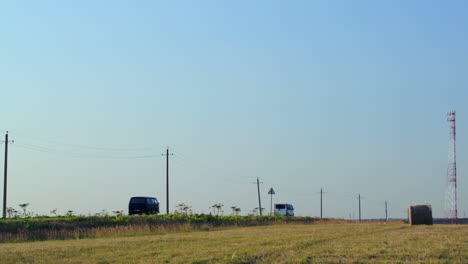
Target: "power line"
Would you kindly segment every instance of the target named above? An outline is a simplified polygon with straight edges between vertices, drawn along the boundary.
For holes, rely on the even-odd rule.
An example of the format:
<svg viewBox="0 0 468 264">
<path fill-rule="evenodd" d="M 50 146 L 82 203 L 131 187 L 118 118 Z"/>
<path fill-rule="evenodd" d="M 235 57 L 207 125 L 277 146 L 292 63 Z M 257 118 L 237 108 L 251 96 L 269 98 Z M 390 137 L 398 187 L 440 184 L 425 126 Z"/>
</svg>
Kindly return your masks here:
<svg viewBox="0 0 468 264">
<path fill-rule="evenodd" d="M 44 138 L 35 136 L 26 135 L 22 133 L 14 132 L 15 135 L 24 138 L 30 139 L 34 141 L 42 142 L 51 144 L 77 148 L 94 150 L 101 151 L 141 151 L 158 150 L 163 148 L 165 146 L 161 145 L 135 148 L 113 147 L 107 147 L 95 146 L 75 144 L 54 140 Z M 11 135 L 11 130 L 10 133 Z"/>
<path fill-rule="evenodd" d="M 86 153 L 73 152 L 60 150 L 47 147 L 19 142 L 17 142 L 17 146 L 24 149 L 51 154 L 62 155 L 68 156 L 76 158 L 85 158 L 108 159 L 136 159 L 151 158 L 159 156 L 158 154 L 127 156 L 103 155 L 90 154 Z"/>
<path fill-rule="evenodd" d="M 174 159 L 172 159 L 173 163 L 171 164 L 182 167 L 183 168 L 187 168 L 187 163 L 183 161 L 184 160 L 180 158 L 180 157 L 175 154 L 173 155 Z M 172 152 L 172 149 L 171 150 Z"/>
<path fill-rule="evenodd" d="M 171 152 L 175 154 L 174 155 L 178 156 L 180 158 L 185 160 L 186 159 L 187 159 L 186 155 L 181 153 L 182 152 L 180 152 L 176 150 L 172 147 L 171 148 Z"/>
</svg>

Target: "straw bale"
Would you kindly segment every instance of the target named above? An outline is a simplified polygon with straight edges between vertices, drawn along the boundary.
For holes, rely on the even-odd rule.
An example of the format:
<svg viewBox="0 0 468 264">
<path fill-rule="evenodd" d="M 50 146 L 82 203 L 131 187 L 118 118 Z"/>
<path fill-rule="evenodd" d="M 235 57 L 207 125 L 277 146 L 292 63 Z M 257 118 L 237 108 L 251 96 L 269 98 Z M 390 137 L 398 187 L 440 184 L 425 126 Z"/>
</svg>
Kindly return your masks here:
<svg viewBox="0 0 468 264">
<path fill-rule="evenodd" d="M 409 224 L 412 225 L 433 225 L 432 209 L 431 205 L 415 205 L 409 207 L 408 212 Z"/>
</svg>

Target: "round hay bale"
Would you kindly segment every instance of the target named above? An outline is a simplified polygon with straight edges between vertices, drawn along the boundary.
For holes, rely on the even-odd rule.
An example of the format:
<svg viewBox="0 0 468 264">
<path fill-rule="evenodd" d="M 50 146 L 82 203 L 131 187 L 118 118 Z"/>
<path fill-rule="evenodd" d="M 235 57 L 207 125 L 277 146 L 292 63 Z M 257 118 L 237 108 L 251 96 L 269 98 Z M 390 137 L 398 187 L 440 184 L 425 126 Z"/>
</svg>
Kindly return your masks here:
<svg viewBox="0 0 468 264">
<path fill-rule="evenodd" d="M 433 225 L 432 209 L 431 205 L 413 205 L 415 206 L 410 206 L 408 211 L 409 223 L 411 225 Z"/>
</svg>

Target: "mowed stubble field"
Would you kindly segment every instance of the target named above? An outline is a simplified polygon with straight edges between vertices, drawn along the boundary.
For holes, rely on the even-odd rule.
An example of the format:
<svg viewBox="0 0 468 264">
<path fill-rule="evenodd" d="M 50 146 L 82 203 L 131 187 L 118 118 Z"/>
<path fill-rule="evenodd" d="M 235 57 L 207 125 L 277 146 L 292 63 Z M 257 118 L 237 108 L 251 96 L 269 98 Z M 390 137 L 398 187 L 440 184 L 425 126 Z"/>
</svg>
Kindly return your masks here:
<svg viewBox="0 0 468 264">
<path fill-rule="evenodd" d="M 0 244 L 0 263 L 91 263 L 95 264 L 116 263 L 464 263 L 468 263 L 468 226 L 458 225 L 410 226 L 400 223 L 364 223 L 334 224 L 326 223 L 324 224 L 279 224 L 268 226 L 246 227 L 207 231 L 132 236 L 74 240 L 13 243 Z"/>
</svg>

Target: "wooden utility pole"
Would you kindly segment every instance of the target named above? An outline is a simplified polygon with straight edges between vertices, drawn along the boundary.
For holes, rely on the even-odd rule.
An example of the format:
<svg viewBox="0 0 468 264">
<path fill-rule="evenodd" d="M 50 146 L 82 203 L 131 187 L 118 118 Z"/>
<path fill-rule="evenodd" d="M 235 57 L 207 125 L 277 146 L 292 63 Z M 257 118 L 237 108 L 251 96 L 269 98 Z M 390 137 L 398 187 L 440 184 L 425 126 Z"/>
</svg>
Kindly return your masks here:
<svg viewBox="0 0 468 264">
<path fill-rule="evenodd" d="M 261 217 L 262 215 L 262 209 L 261 205 L 260 192 L 259 186 L 260 184 L 258 176 L 257 179 L 257 185 L 258 193 L 259 207 L 259 211 Z"/>
<path fill-rule="evenodd" d="M 359 193 L 358 197 L 359 203 L 359 222 L 361 222 L 361 197 Z"/>
<path fill-rule="evenodd" d="M 322 211 L 323 205 L 323 199 L 322 201 L 323 197 L 323 188 L 321 188 L 320 195 L 320 217 L 323 218 L 323 209 Z"/>
<path fill-rule="evenodd" d="M 385 199 L 385 213 L 386 217 L 385 218 L 386 220 L 384 221 L 388 222 L 388 218 L 387 207 L 387 202 Z"/>
<path fill-rule="evenodd" d="M 14 142 L 9 142 L 8 137 L 8 130 L 5 135 L 5 147 L 4 166 L 4 184 L 3 203 L 3 218 L 6 218 L 7 204 L 7 177 L 8 153 L 8 144 Z"/>
<path fill-rule="evenodd" d="M 166 154 L 161 154 L 164 156 L 166 156 L 166 213 L 169 214 L 169 156 L 172 155 L 173 155 L 173 153 L 169 153 L 169 147 L 167 147 L 166 152 Z"/>
</svg>

